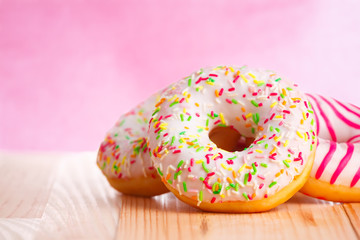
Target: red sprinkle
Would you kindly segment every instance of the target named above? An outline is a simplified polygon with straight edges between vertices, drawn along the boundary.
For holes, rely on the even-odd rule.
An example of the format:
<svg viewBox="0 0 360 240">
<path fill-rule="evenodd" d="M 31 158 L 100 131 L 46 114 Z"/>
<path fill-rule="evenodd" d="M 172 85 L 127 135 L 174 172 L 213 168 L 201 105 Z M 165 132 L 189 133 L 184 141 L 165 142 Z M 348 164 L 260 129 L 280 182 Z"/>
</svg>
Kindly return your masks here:
<svg viewBox="0 0 360 240">
<path fill-rule="evenodd" d="M 239 78 L 239 75 L 237 75 L 233 81 L 234 84 Z"/>
<path fill-rule="evenodd" d="M 173 154 L 181 153 L 181 150 L 176 150 L 172 152 L 174 153 Z"/>
<path fill-rule="evenodd" d="M 213 203 L 217 200 L 216 199 L 214 196 L 211 200 L 211 203 Z"/>
<path fill-rule="evenodd" d="M 223 93 L 224 89 L 222 87 L 221 90 L 219 91 L 219 95 L 220 97 Z"/>
<path fill-rule="evenodd" d="M 228 99 L 225 100 L 230 104 L 232 104 L 232 101 Z"/>
<path fill-rule="evenodd" d="M 259 185 L 259 189 L 263 189 L 262 188 L 264 185 L 264 183 L 262 183 Z"/>
<path fill-rule="evenodd" d="M 231 88 L 229 88 L 228 91 L 234 91 L 236 89 L 233 87 Z"/>
</svg>

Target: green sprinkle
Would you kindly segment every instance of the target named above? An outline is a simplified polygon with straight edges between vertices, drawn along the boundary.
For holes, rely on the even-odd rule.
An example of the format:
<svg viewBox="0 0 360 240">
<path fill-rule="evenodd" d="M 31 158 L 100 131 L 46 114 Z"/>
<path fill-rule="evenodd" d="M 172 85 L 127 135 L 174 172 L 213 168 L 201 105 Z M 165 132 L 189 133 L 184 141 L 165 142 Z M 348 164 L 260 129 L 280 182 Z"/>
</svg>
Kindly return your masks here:
<svg viewBox="0 0 360 240">
<path fill-rule="evenodd" d="M 230 183 L 229 186 L 233 188 L 235 188 L 235 184 L 234 183 Z"/>
<path fill-rule="evenodd" d="M 252 162 L 252 167 L 254 171 L 252 171 L 254 172 L 250 174 L 255 175 L 257 173 L 257 169 L 254 162 L 253 164 Z"/>
<path fill-rule="evenodd" d="M 285 97 L 282 93 L 280 94 L 281 98 L 284 98 Z"/>
<path fill-rule="evenodd" d="M 270 131 L 272 132 L 274 128 L 272 127 L 274 126 L 270 126 Z"/>
<path fill-rule="evenodd" d="M 184 121 L 184 118 L 183 114 L 180 114 L 181 121 Z"/>
<path fill-rule="evenodd" d="M 204 149 L 204 147 L 202 146 L 200 147 L 195 151 L 198 152 Z"/>
<path fill-rule="evenodd" d="M 252 128 L 252 133 L 255 134 L 255 128 Z"/>
<path fill-rule="evenodd" d="M 192 79 L 190 77 L 188 80 L 188 86 L 191 86 L 191 83 Z"/>
<path fill-rule="evenodd" d="M 233 156 L 235 157 L 228 158 L 228 160 L 232 160 L 236 158 L 238 156 Z"/>
<path fill-rule="evenodd" d="M 259 114 L 258 113 L 254 113 L 256 114 L 252 115 L 254 123 L 257 124 L 258 124 L 258 123 L 260 119 Z"/>
<path fill-rule="evenodd" d="M 204 129 L 201 128 L 197 130 L 199 133 L 203 131 Z"/>
<path fill-rule="evenodd" d="M 214 117 L 219 117 L 219 114 L 214 113 Z"/>
<path fill-rule="evenodd" d="M 269 166 L 267 164 L 263 163 L 259 164 L 263 167 L 267 168 Z"/>
<path fill-rule="evenodd" d="M 285 88 L 289 91 L 292 91 L 293 89 L 289 87 Z"/>
<path fill-rule="evenodd" d="M 170 146 L 172 146 L 175 140 L 175 136 L 173 136 L 171 141 Z"/>
<path fill-rule="evenodd" d="M 279 78 L 274 81 L 277 82 L 281 80 L 281 78 Z"/>
<path fill-rule="evenodd" d="M 239 183 L 236 183 L 235 186 L 235 191 L 239 191 Z"/>
<path fill-rule="evenodd" d="M 207 81 L 208 82 L 215 82 L 215 80 L 209 77 Z"/>
<path fill-rule="evenodd" d="M 229 190 L 231 189 L 231 186 L 228 186 L 224 189 Z"/>
<path fill-rule="evenodd" d="M 202 189 L 199 193 L 199 200 L 202 201 L 203 199 L 203 193 Z"/>
<path fill-rule="evenodd" d="M 182 159 L 177 166 L 177 169 L 181 167 L 184 162 Z"/>
<path fill-rule="evenodd" d="M 199 177 L 200 182 L 201 181 L 204 181 L 205 179 L 203 177 Z"/>
<path fill-rule="evenodd" d="M 106 166 L 106 162 L 104 162 L 102 167 L 102 171 Z"/>
<path fill-rule="evenodd" d="M 208 127 L 209 123 L 209 119 L 207 119 L 206 122 L 206 127 Z"/>
<path fill-rule="evenodd" d="M 198 87 L 197 86 L 196 91 L 199 91 L 201 89 Z"/>
<path fill-rule="evenodd" d="M 284 166 L 285 164 L 288 169 L 290 166 L 285 160 L 283 160 Z"/>
<path fill-rule="evenodd" d="M 180 137 L 179 142 L 180 144 L 184 143 L 184 142 Z"/>
<path fill-rule="evenodd" d="M 184 192 L 187 192 L 187 186 L 185 181 L 184 180 L 183 185 Z"/>
<path fill-rule="evenodd" d="M 242 194 L 247 201 L 249 201 L 249 199 L 246 193 L 244 193 Z"/>
<path fill-rule="evenodd" d="M 257 144 L 261 144 L 265 142 L 264 140 L 260 140 L 262 141 L 258 141 Z"/>
<path fill-rule="evenodd" d="M 182 171 L 181 170 L 177 172 L 174 174 L 174 180 L 176 180 L 178 176 L 182 174 Z"/>
<path fill-rule="evenodd" d="M 249 173 L 246 173 L 244 177 L 244 185 L 246 185 L 248 183 Z"/>
<path fill-rule="evenodd" d="M 311 125 L 314 125 L 314 119 L 311 120 Z"/>
<path fill-rule="evenodd" d="M 128 140 L 130 140 L 130 137 L 126 135 L 125 138 Z"/>
<path fill-rule="evenodd" d="M 276 183 L 277 184 L 276 180 L 275 182 L 274 180 L 269 186 L 269 188 L 273 187 Z"/>
<path fill-rule="evenodd" d="M 136 152 L 136 155 L 138 155 L 140 150 L 140 146 L 139 146 L 135 148 L 134 149 L 135 154 Z"/>
<path fill-rule="evenodd" d="M 276 131 L 279 132 L 280 132 L 280 129 L 279 128 L 275 128 Z"/>
<path fill-rule="evenodd" d="M 258 107 L 259 106 L 257 102 L 255 100 L 251 100 L 251 103 L 256 107 Z"/>
<path fill-rule="evenodd" d="M 179 103 L 180 102 L 175 101 L 168 106 L 171 107 Z"/>
<path fill-rule="evenodd" d="M 173 182 L 169 179 L 167 182 L 168 182 L 171 186 Z"/>
<path fill-rule="evenodd" d="M 260 82 L 260 84 L 259 82 L 257 86 L 259 87 L 265 84 L 264 82 Z"/>
<path fill-rule="evenodd" d="M 235 104 L 238 104 L 238 101 L 235 99 L 230 100 Z"/>
<path fill-rule="evenodd" d="M 217 183 L 213 184 L 212 188 L 213 194 L 219 194 L 221 192 L 222 186 L 220 183 L 216 182 Z M 218 186 L 218 190 L 215 190 L 217 186 Z"/>
<path fill-rule="evenodd" d="M 309 113 L 313 114 L 314 112 L 312 110 L 308 110 Z"/>
<path fill-rule="evenodd" d="M 159 166 L 157 169 L 160 176 L 163 176 L 163 174 L 160 169 Z"/>
<path fill-rule="evenodd" d="M 211 114 L 207 114 L 209 118 L 214 119 L 215 119 L 215 116 L 211 116 Z"/>
<path fill-rule="evenodd" d="M 120 146 L 118 145 L 117 144 L 115 149 L 119 149 Z"/>
<path fill-rule="evenodd" d="M 187 120 L 188 121 L 190 121 L 192 117 L 193 116 L 189 116 Z"/>
<path fill-rule="evenodd" d="M 157 108 L 153 113 L 152 115 L 153 117 L 156 113 L 160 111 L 160 108 Z"/>
<path fill-rule="evenodd" d="M 183 135 L 187 132 L 185 131 L 183 131 L 179 133 L 179 135 Z"/>
<path fill-rule="evenodd" d="M 202 162 L 202 166 L 205 172 L 208 173 L 209 173 L 209 169 L 205 166 L 205 162 Z"/>
<path fill-rule="evenodd" d="M 310 146 L 310 151 L 312 151 L 313 147 L 312 143 Z"/>
<path fill-rule="evenodd" d="M 291 157 L 291 154 L 288 154 L 288 157 Z"/>
<path fill-rule="evenodd" d="M 125 120 L 122 120 L 119 125 L 121 127 L 125 122 Z"/>
<path fill-rule="evenodd" d="M 264 148 L 267 149 L 268 148 L 268 144 L 265 144 Z"/>
<path fill-rule="evenodd" d="M 225 124 L 221 124 L 223 123 L 219 124 L 216 126 L 223 127 L 227 127 L 227 125 Z"/>
</svg>

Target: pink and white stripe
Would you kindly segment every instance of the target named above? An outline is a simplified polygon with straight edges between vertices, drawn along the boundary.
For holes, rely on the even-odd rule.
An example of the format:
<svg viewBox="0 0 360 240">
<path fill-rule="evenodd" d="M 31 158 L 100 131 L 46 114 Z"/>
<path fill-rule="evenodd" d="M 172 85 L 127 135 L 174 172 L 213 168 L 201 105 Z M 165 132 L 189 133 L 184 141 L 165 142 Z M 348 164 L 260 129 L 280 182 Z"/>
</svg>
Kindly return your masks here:
<svg viewBox="0 0 360 240">
<path fill-rule="evenodd" d="M 319 95 L 307 94 L 314 110 L 317 124 L 318 145 L 313 168 L 312 167 L 311 177 L 331 184 L 344 186 L 352 188 L 360 188 L 360 108 L 351 104 L 343 103 L 331 98 L 327 98 Z"/>
</svg>

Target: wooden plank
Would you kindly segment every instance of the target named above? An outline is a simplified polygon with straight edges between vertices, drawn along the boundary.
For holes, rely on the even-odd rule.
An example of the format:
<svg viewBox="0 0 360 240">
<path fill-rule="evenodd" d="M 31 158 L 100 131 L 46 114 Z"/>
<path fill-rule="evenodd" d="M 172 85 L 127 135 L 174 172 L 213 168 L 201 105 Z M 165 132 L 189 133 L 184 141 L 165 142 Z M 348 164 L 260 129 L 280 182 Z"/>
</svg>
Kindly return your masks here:
<svg viewBox="0 0 360 240">
<path fill-rule="evenodd" d="M 172 194 L 167 194 L 149 199 L 126 196 L 121 196 L 121 206 L 119 222 L 116 238 L 118 239 L 208 239 L 282 239 L 358 239 L 342 206 L 342 205 L 308 197 L 298 192 L 295 196 L 286 203 L 269 212 L 254 214 L 225 214 L 207 213 L 194 209 L 179 201 Z"/>
<path fill-rule="evenodd" d="M 2 152 L 0 155 L 0 191 L 1 195 L 0 202 L 0 218 L 36 218 L 41 217 L 46 206 L 52 185 L 54 181 L 54 172 L 59 161 L 59 157 L 54 157 L 54 154 L 44 154 L 8 153 Z"/>
<path fill-rule="evenodd" d="M 95 153 L 69 154 L 63 159 L 59 166 L 53 189 L 50 195 L 48 204 L 41 219 L 41 226 L 34 239 L 113 239 L 117 223 L 119 212 L 116 202 L 119 201 L 118 194 L 110 187 L 105 178 L 97 168 L 96 163 L 96 157 Z"/>
<path fill-rule="evenodd" d="M 356 231 L 358 237 L 360 240 L 360 203 L 348 203 L 344 204 L 345 211 L 346 211 L 353 227 L 354 231 Z"/>
</svg>

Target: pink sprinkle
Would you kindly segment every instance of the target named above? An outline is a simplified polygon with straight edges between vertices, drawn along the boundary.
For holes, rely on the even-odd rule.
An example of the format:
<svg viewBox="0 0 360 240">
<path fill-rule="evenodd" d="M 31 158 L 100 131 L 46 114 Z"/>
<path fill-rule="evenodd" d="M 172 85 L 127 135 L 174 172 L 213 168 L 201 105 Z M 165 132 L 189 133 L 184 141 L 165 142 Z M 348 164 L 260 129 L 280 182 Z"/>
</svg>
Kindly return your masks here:
<svg viewBox="0 0 360 240">
<path fill-rule="evenodd" d="M 162 136 L 164 137 L 168 136 L 168 133 L 166 133 Z"/>
<path fill-rule="evenodd" d="M 202 81 L 208 80 L 209 77 L 205 78 L 200 77 L 198 81 L 195 82 L 195 84 L 197 84 L 201 82 Z"/>
<path fill-rule="evenodd" d="M 158 120 L 159 121 L 161 121 L 163 117 L 163 115 L 161 115 Z"/>
<path fill-rule="evenodd" d="M 172 116 L 172 114 L 165 116 L 164 119 L 168 118 Z"/>
<path fill-rule="evenodd" d="M 133 160 L 129 163 L 133 164 L 137 161 Z"/>
<path fill-rule="evenodd" d="M 258 96 L 256 95 L 259 93 L 255 92 L 251 94 L 254 96 Z"/>
<path fill-rule="evenodd" d="M 233 87 L 231 88 L 229 88 L 228 91 L 230 91 L 230 92 L 235 90 L 235 88 Z"/>
<path fill-rule="evenodd" d="M 194 159 L 192 157 L 190 160 L 190 166 L 193 167 L 194 165 Z"/>
<path fill-rule="evenodd" d="M 232 104 L 232 101 L 228 99 L 225 100 L 230 104 Z"/>
<path fill-rule="evenodd" d="M 189 166 L 188 171 L 191 172 L 191 167 L 190 168 Z"/>
<path fill-rule="evenodd" d="M 250 151 L 249 153 L 248 151 L 248 154 L 252 154 L 253 152 L 254 151 Z"/>
<path fill-rule="evenodd" d="M 280 121 L 279 126 L 282 126 L 283 125 L 283 121 Z"/>
<path fill-rule="evenodd" d="M 227 164 L 232 165 L 234 163 L 233 160 L 226 160 Z"/>
<path fill-rule="evenodd" d="M 209 74 L 209 76 L 215 77 L 219 77 L 218 76 L 217 74 Z"/>
<path fill-rule="evenodd" d="M 280 95 L 278 98 L 278 101 L 282 100 L 281 99 Z"/>
<path fill-rule="evenodd" d="M 246 94 L 243 94 L 243 98 L 247 97 L 246 96 Z"/>
<path fill-rule="evenodd" d="M 263 106 L 263 103 L 259 103 L 258 105 L 259 107 Z"/>
<path fill-rule="evenodd" d="M 214 113 L 215 112 L 211 111 L 211 116 L 214 117 Z"/>
<path fill-rule="evenodd" d="M 216 172 L 210 172 L 212 173 L 208 173 L 206 178 L 210 177 L 216 174 L 214 173 Z"/>
<path fill-rule="evenodd" d="M 233 81 L 234 84 L 239 78 L 239 75 L 237 75 Z"/>
<path fill-rule="evenodd" d="M 294 154 L 294 151 L 289 148 L 288 151 L 292 154 Z"/>
<path fill-rule="evenodd" d="M 158 128 L 153 132 L 155 133 L 159 132 L 161 129 L 162 128 Z"/>
<path fill-rule="evenodd" d="M 307 101 L 304 101 L 304 103 L 306 107 L 307 108 L 308 108 Z"/>
<path fill-rule="evenodd" d="M 248 194 L 248 198 L 251 200 L 253 200 L 250 194 Z"/>
<path fill-rule="evenodd" d="M 173 154 L 181 153 L 181 150 L 176 150 L 172 152 L 174 153 Z"/>
<path fill-rule="evenodd" d="M 198 113 L 194 114 L 198 117 L 200 117 L 200 114 Z"/>
<path fill-rule="evenodd" d="M 270 93 L 270 96 L 277 96 L 277 93 Z"/>
<path fill-rule="evenodd" d="M 256 162 L 254 162 L 254 164 L 257 168 L 258 167 L 258 163 Z"/>
<path fill-rule="evenodd" d="M 290 111 L 286 110 L 283 110 L 284 113 L 289 114 L 290 114 Z"/>
<path fill-rule="evenodd" d="M 214 161 L 215 161 L 220 158 L 221 160 L 223 157 L 224 156 L 220 153 L 217 153 L 220 155 L 216 157 L 215 156 Z"/>
<path fill-rule="evenodd" d="M 182 103 L 185 99 L 186 98 L 182 98 L 179 102 L 180 103 Z"/>
<path fill-rule="evenodd" d="M 264 179 L 266 178 L 261 175 L 257 175 L 257 177 L 263 180 L 266 180 Z"/>
<path fill-rule="evenodd" d="M 211 163 L 210 162 L 210 157 L 214 155 L 212 154 L 206 154 L 205 156 L 207 160 L 207 164 Z"/>
<path fill-rule="evenodd" d="M 264 183 L 262 183 L 259 185 L 259 189 L 263 189 L 262 188 L 264 185 Z"/>
<path fill-rule="evenodd" d="M 253 174 L 249 173 L 248 177 L 248 181 L 249 183 L 252 179 L 252 175 Z"/>
<path fill-rule="evenodd" d="M 246 122 L 246 117 L 243 113 L 242 117 Z"/>
<path fill-rule="evenodd" d="M 213 149 L 211 146 L 208 151 L 212 151 Z"/>
<path fill-rule="evenodd" d="M 279 141 L 278 140 L 277 145 L 280 146 L 281 142 Z"/>
<path fill-rule="evenodd" d="M 271 139 L 275 137 L 277 135 L 275 134 L 274 134 L 270 137 L 268 138 Z"/>
<path fill-rule="evenodd" d="M 223 93 L 224 89 L 222 87 L 221 90 L 219 91 L 219 95 L 220 97 Z"/>
</svg>

